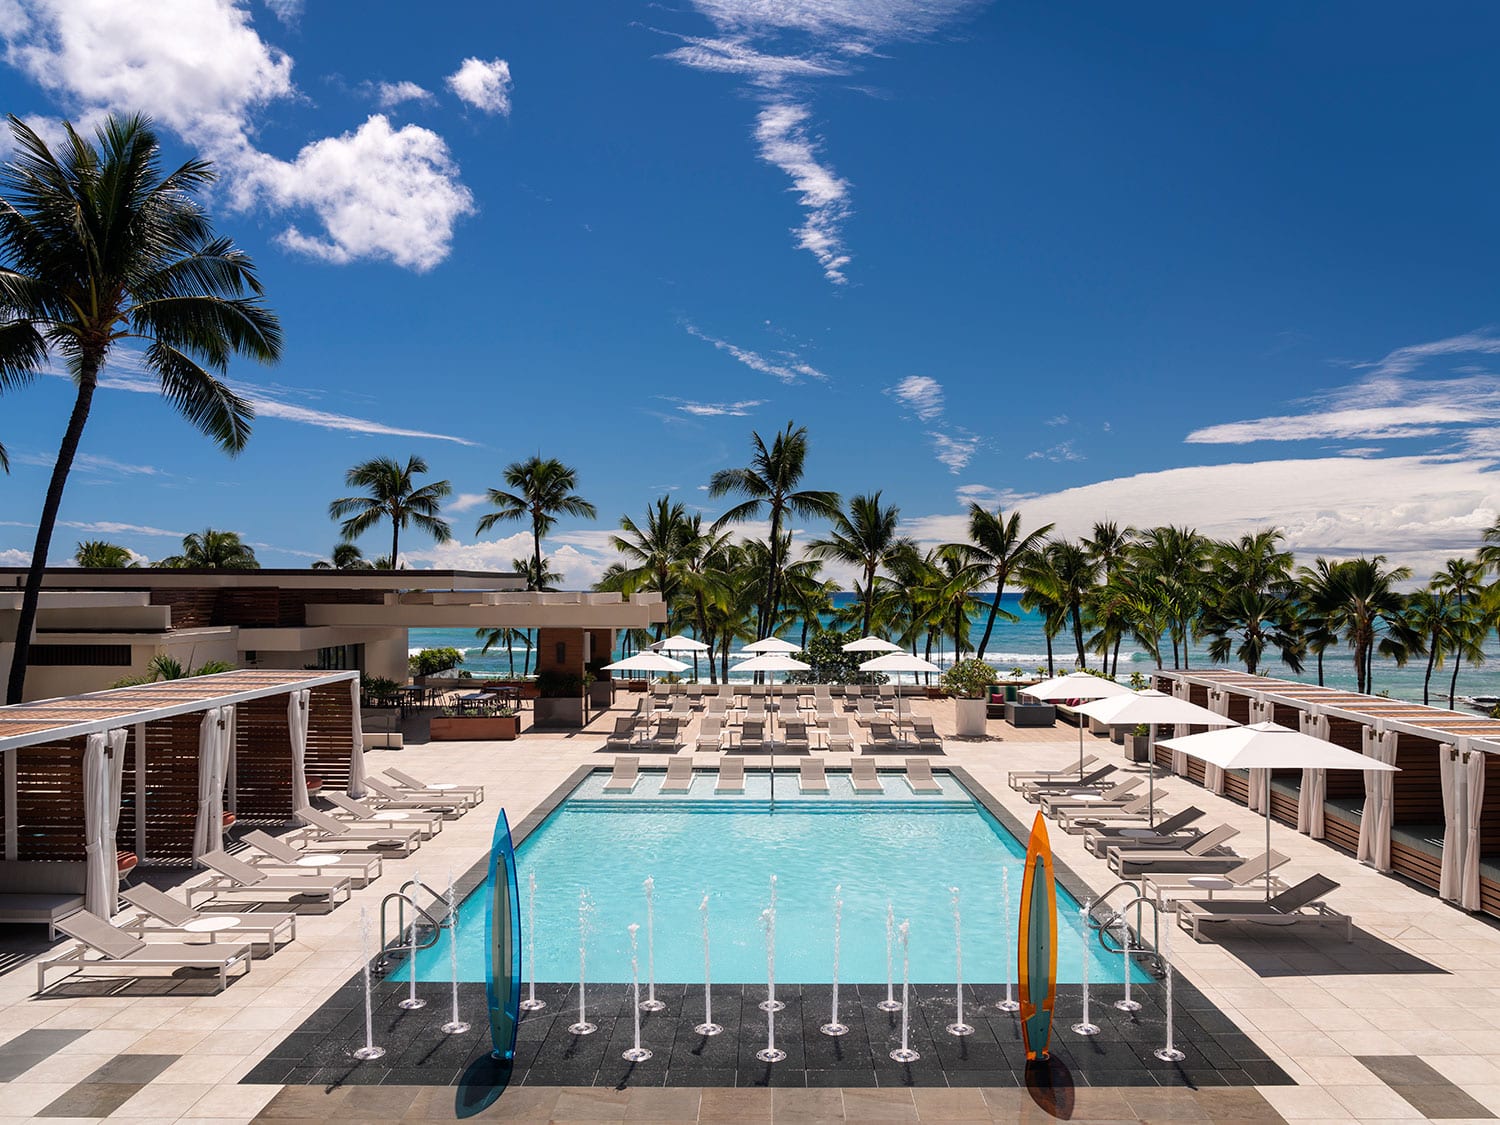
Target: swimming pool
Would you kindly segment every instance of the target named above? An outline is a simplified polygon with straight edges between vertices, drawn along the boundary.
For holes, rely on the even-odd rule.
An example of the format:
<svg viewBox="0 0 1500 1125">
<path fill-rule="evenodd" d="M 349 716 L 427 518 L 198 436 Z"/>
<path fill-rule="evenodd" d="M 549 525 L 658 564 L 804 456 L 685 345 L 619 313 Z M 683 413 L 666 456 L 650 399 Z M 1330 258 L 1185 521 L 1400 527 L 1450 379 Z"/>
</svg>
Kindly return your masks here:
<svg viewBox="0 0 1500 1125">
<path fill-rule="evenodd" d="M 535 980 L 568 982 L 579 975 L 579 892 L 586 890 L 592 902 L 587 952 L 589 981 L 618 982 L 630 980 L 628 924 L 641 924 L 641 973 L 646 974 L 644 878 L 654 878 L 655 971 L 658 982 L 700 982 L 704 974 L 700 903 L 707 894 L 714 983 L 764 982 L 767 958 L 761 915 L 770 900 L 773 873 L 777 897 L 776 968 L 778 979 L 807 985 L 832 981 L 833 891 L 842 888 L 841 982 L 882 983 L 886 980 L 885 921 L 888 901 L 898 922 L 910 919 L 911 980 L 928 983 L 952 981 L 955 969 L 955 930 L 951 887 L 959 889 L 965 980 L 1003 981 L 1015 958 L 1002 911 L 1002 881 L 1008 871 L 1013 905 L 1019 901 L 1025 849 L 949 772 L 935 772 L 942 794 L 913 795 L 899 774 L 883 774 L 885 794 L 854 794 L 848 773 L 829 773 L 830 793 L 801 795 L 795 774 L 782 773 L 774 782 L 766 771 L 751 771 L 742 794 L 714 793 L 714 774 L 698 774 L 687 794 L 660 794 L 662 772 L 645 772 L 631 794 L 603 792 L 607 772 L 589 774 L 517 848 L 524 945 L 529 875 L 536 878 Z M 486 887 L 460 903 L 459 979 L 483 981 Z M 1078 902 L 1058 887 L 1059 982 L 1079 982 L 1085 948 Z M 447 937 L 415 959 L 418 980 L 449 980 L 449 947 Z M 1120 982 L 1121 959 L 1090 945 L 1090 979 Z M 404 963 L 393 976 L 406 980 Z"/>
</svg>

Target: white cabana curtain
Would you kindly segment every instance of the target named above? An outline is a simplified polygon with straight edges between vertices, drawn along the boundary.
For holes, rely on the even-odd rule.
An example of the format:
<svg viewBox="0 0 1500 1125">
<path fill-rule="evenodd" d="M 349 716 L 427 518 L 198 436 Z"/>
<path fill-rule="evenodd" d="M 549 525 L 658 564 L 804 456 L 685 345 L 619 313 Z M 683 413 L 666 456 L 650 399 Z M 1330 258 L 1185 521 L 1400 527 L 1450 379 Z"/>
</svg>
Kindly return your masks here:
<svg viewBox="0 0 1500 1125">
<path fill-rule="evenodd" d="M 1173 750 L 1171 764 L 1172 773 L 1179 776 L 1184 776 L 1187 771 L 1188 755 L 1181 751 Z M 1173 696 L 1181 700 L 1190 701 L 1190 685 L 1182 679 L 1176 679 L 1173 684 Z M 1181 737 L 1190 732 L 1191 728 L 1174 727 L 1174 737 Z"/>
<path fill-rule="evenodd" d="M 1247 804 L 1250 811 L 1265 812 L 1269 803 L 1269 771 L 1264 769 L 1249 769 L 1248 774 L 1248 783 Z M 1261 699 L 1257 698 L 1250 701 L 1250 717 L 1252 724 L 1257 723 L 1269 722 L 1274 714 L 1274 706 Z"/>
<path fill-rule="evenodd" d="M 219 849 L 222 843 L 223 793 L 227 727 L 224 709 L 216 708 L 206 711 L 200 725 L 198 812 L 195 825 L 193 856 L 195 861 L 204 853 Z"/>
<path fill-rule="evenodd" d="M 311 806 L 307 792 L 305 764 L 306 745 L 309 722 L 310 691 L 305 689 L 288 693 L 288 721 L 292 763 L 291 776 L 292 812 L 294 817 Z"/>
<path fill-rule="evenodd" d="M 87 735 L 82 765 L 86 868 L 85 908 L 105 919 L 112 916 L 116 891 L 114 849 L 105 847 L 105 837 L 110 823 L 109 806 L 109 765 L 106 753 L 107 739 L 104 732 Z"/>
<path fill-rule="evenodd" d="M 365 796 L 365 774 L 360 685 L 358 680 L 351 680 L 350 685 L 352 701 L 352 740 L 348 794 L 351 798 L 359 799 Z"/>
<path fill-rule="evenodd" d="M 1380 872 L 1390 872 L 1391 831 L 1393 820 L 1393 774 L 1388 771 L 1364 771 L 1366 801 L 1361 817 L 1357 856 L 1360 861 L 1369 863 Z M 1362 749 L 1366 755 L 1384 763 L 1394 765 L 1397 754 L 1398 732 L 1366 727 L 1362 733 Z"/>
<path fill-rule="evenodd" d="M 1464 865 L 1464 852 L 1467 846 L 1466 818 L 1467 803 L 1462 792 L 1463 768 L 1457 747 L 1445 744 L 1439 747 L 1440 776 L 1445 822 L 1440 871 L 1439 898 L 1449 901 L 1456 901 L 1461 897 L 1460 888 Z"/>
<path fill-rule="evenodd" d="M 1326 769 L 1303 769 L 1298 806 L 1298 831 L 1316 839 L 1323 839 L 1325 834 Z M 1305 711 L 1299 713 L 1299 727 L 1302 733 L 1325 741 L 1329 740 L 1330 726 L 1328 717 L 1315 712 Z"/>
<path fill-rule="evenodd" d="M 1465 752 L 1459 756 L 1465 770 L 1467 806 L 1466 845 L 1464 856 L 1460 903 L 1465 910 L 1478 911 L 1481 905 L 1480 867 L 1482 857 L 1481 833 L 1485 786 L 1487 754 L 1468 748 L 1468 739 L 1462 739 L 1459 747 Z"/>
<path fill-rule="evenodd" d="M 1209 763 L 1205 765 L 1204 785 L 1212 794 L 1223 795 L 1225 788 L 1225 772 L 1222 767 Z M 1229 695 L 1225 690 L 1218 688 L 1209 688 L 1208 703 L 1209 709 L 1222 716 L 1227 718 L 1229 714 Z"/>
</svg>

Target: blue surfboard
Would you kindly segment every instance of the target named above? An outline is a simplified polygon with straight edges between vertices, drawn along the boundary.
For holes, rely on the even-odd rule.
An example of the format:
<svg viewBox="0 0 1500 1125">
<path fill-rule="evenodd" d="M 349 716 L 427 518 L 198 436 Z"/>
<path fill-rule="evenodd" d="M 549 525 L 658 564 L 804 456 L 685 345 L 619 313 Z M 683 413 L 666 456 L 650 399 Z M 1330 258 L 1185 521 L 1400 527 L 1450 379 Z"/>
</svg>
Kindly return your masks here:
<svg viewBox="0 0 1500 1125">
<path fill-rule="evenodd" d="M 1023 878 L 1018 931 L 1018 972 L 1021 1027 L 1027 1060 L 1048 1058 L 1056 987 L 1057 937 L 1056 895 L 1050 842 L 1043 816 L 1039 811 L 1035 817 L 1028 845 Z"/>
</svg>

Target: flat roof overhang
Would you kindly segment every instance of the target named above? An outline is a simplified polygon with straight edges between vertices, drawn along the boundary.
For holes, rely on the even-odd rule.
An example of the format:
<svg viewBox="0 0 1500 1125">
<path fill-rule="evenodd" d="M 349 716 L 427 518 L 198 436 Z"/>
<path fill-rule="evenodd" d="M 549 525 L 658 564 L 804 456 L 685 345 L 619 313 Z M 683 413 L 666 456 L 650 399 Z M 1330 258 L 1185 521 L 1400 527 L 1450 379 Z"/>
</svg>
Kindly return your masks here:
<svg viewBox="0 0 1500 1125">
<path fill-rule="evenodd" d="M 525 577 L 515 573 L 450 570 L 403 570 L 263 569 L 241 570 L 202 568 L 103 568 L 49 567 L 44 571 L 43 590 L 141 590 L 191 588 L 266 588 L 324 590 L 368 590 L 391 591 L 410 590 L 484 592 L 521 591 L 525 589 Z M 23 587 L 28 572 L 25 568 L 0 567 L 0 589 Z"/>
<path fill-rule="evenodd" d="M 667 621 L 667 607 L 658 594 L 634 595 L 628 600 L 617 594 L 570 593 L 499 594 L 462 598 L 445 595 L 409 595 L 383 605 L 309 605 L 305 611 L 308 626 L 337 626 L 425 628 L 546 628 L 615 629 L 644 628 Z"/>
</svg>

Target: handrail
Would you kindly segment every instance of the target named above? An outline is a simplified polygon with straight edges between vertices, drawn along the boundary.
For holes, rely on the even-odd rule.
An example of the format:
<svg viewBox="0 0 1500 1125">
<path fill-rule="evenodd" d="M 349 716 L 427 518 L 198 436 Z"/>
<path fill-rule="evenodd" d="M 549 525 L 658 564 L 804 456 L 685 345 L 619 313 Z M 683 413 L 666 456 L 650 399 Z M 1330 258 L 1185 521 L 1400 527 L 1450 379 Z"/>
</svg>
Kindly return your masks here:
<svg viewBox="0 0 1500 1125">
<path fill-rule="evenodd" d="M 1162 960 L 1160 954 L 1160 905 L 1153 899 L 1140 893 L 1136 885 L 1128 880 L 1116 884 L 1099 896 L 1090 907 L 1086 922 L 1097 932 L 1100 946 L 1109 953 L 1117 954 L 1123 951 L 1123 942 L 1114 948 L 1108 943 L 1107 936 L 1114 936 L 1115 927 L 1132 928 L 1127 914 L 1134 907 L 1136 914 L 1134 930 L 1140 943 L 1132 946 L 1132 952 L 1135 956 L 1152 960 L 1158 973 L 1162 971 Z M 1118 909 L 1107 908 L 1107 897 L 1123 887 L 1130 887 L 1135 895 Z M 1143 908 L 1150 908 L 1152 924 L 1151 942 L 1146 946 L 1142 912 Z M 1106 910 L 1099 911 L 1100 905 L 1106 905 Z"/>
<path fill-rule="evenodd" d="M 417 879 L 410 879 L 397 890 L 386 894 L 381 901 L 381 940 L 376 962 L 376 969 L 384 969 L 389 961 L 387 954 L 391 939 L 387 936 L 388 906 L 393 901 L 397 902 L 397 918 L 396 939 L 406 932 L 405 909 L 408 904 L 415 913 L 411 923 L 414 929 L 418 923 L 415 915 L 419 915 L 427 920 L 431 928 L 430 937 L 414 944 L 417 950 L 429 948 L 437 944 L 443 929 L 452 927 L 454 920 L 452 909 L 445 910 L 441 917 L 436 917 L 419 903 L 414 894 L 408 893 L 414 886 L 425 891 L 436 901 L 446 901 L 445 894 L 434 889 Z"/>
</svg>

